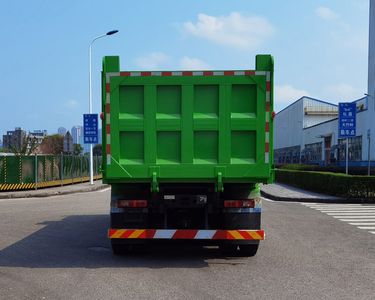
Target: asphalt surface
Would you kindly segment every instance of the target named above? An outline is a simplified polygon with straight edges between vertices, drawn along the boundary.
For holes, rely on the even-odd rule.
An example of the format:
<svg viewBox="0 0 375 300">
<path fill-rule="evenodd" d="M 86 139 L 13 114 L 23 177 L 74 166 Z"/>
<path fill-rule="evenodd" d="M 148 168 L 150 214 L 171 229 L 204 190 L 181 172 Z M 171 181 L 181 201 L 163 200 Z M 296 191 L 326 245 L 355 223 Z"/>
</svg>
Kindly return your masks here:
<svg viewBox="0 0 375 300">
<path fill-rule="evenodd" d="M 109 190 L 40 198 L 0 199 L 0 299 L 7 299 L 375 299 L 375 234 L 334 218 L 326 213 L 299 203 L 263 201 L 263 227 L 266 231 L 266 240 L 262 242 L 257 255 L 252 258 L 236 258 L 224 257 L 216 248 L 178 247 L 166 247 L 150 248 L 140 255 L 117 257 L 111 254 L 106 234 L 108 226 Z"/>
</svg>

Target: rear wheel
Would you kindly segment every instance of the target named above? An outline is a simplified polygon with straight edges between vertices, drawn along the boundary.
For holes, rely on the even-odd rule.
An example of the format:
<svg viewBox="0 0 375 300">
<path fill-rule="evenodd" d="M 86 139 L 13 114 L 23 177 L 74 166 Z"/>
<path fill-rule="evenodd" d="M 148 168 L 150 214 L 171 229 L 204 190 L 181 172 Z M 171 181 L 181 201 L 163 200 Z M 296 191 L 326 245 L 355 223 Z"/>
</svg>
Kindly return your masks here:
<svg viewBox="0 0 375 300">
<path fill-rule="evenodd" d="M 238 245 L 230 244 L 223 244 L 219 246 L 220 250 L 224 255 L 229 256 L 238 256 Z"/>
<path fill-rule="evenodd" d="M 259 245 L 260 244 L 252 244 L 248 245 L 240 245 L 240 255 L 250 257 L 255 256 L 257 252 Z"/>
<path fill-rule="evenodd" d="M 127 250 L 125 245 L 117 244 L 111 241 L 111 248 L 114 255 L 122 255 L 126 253 L 127 251 L 125 250 Z"/>
<path fill-rule="evenodd" d="M 137 254 L 141 252 L 143 248 L 142 245 L 125 244 L 121 244 L 114 242 L 116 241 L 111 240 L 111 245 L 112 251 L 114 255 L 123 255 L 127 254 L 128 255 Z"/>
</svg>

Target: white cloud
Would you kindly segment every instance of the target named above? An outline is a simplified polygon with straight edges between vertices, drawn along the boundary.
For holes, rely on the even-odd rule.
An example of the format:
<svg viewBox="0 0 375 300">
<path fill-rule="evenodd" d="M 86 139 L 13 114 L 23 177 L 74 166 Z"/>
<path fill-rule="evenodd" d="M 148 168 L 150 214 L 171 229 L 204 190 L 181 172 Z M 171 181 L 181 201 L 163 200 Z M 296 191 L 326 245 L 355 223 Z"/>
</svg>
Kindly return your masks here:
<svg viewBox="0 0 375 300">
<path fill-rule="evenodd" d="M 182 69 L 193 70 L 206 70 L 211 68 L 210 65 L 202 60 L 185 56 L 180 60 L 180 65 Z"/>
<path fill-rule="evenodd" d="M 72 100 L 69 100 L 64 103 L 64 107 L 65 107 L 72 110 L 76 108 L 77 107 L 79 103 L 75 100 L 71 99 Z"/>
<path fill-rule="evenodd" d="M 326 94 L 332 99 L 337 102 L 353 101 L 363 96 L 363 91 L 357 88 L 345 83 L 340 83 L 338 84 L 329 86 L 325 88 Z"/>
<path fill-rule="evenodd" d="M 145 56 L 139 57 L 135 59 L 135 62 L 140 68 L 145 69 L 159 69 L 161 65 L 169 61 L 169 57 L 165 54 L 161 52 L 154 52 Z"/>
<path fill-rule="evenodd" d="M 308 96 L 309 94 L 307 91 L 295 88 L 291 85 L 277 85 L 279 86 L 275 86 L 275 104 L 279 106 L 284 106 L 292 103 L 300 98 L 304 96 Z"/>
<path fill-rule="evenodd" d="M 198 19 L 196 23 L 188 22 L 184 22 L 183 27 L 185 32 L 199 38 L 206 39 L 215 43 L 236 48 L 248 50 L 257 48 L 268 38 L 273 35 L 275 29 L 267 19 L 258 16 L 246 17 L 237 12 L 232 12 L 230 15 L 217 17 L 208 15 L 201 13 L 198 15 Z"/>
<path fill-rule="evenodd" d="M 329 21 L 335 20 L 339 18 L 339 15 L 330 9 L 331 8 L 320 6 L 322 7 L 318 7 L 315 11 L 318 16 L 323 19 Z"/>
</svg>

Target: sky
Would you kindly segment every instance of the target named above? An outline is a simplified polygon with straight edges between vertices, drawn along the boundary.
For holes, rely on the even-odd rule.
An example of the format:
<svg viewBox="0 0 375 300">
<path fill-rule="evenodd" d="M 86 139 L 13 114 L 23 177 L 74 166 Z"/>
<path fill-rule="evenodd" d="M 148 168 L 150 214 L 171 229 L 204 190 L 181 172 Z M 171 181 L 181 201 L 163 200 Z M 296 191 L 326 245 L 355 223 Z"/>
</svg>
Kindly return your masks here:
<svg viewBox="0 0 375 300">
<path fill-rule="evenodd" d="M 46 129 L 49 134 L 56 133 L 60 125 L 70 130 L 73 125 L 82 125 L 82 115 L 89 110 L 88 89 L 88 47 L 93 38 L 114 29 L 120 30 L 117 34 L 97 40 L 93 46 L 93 91 L 94 113 L 100 113 L 100 77 L 102 57 L 106 55 L 120 55 L 121 70 L 142 70 L 255 69 L 255 54 L 273 54 L 275 62 L 275 112 L 279 111 L 302 96 L 308 96 L 334 103 L 357 100 L 367 92 L 368 30 L 369 0 L 332 0 L 328 1 L 272 0 L 265 1 L 237 0 L 167 0 L 108 1 L 84 0 L 77 1 L 21 0 L 6 1 L 0 0 L 0 102 L 0 136 L 15 127 L 21 127 L 28 131 Z"/>
</svg>

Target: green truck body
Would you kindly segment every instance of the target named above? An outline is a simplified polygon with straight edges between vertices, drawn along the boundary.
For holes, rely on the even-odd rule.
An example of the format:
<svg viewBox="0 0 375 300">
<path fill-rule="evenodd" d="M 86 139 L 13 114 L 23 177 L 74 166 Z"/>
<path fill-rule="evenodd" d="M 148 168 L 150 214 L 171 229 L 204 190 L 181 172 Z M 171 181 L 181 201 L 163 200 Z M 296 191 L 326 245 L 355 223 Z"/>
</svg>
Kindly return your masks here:
<svg viewBox="0 0 375 300">
<path fill-rule="evenodd" d="M 149 190 L 151 199 L 164 193 L 159 189 L 162 184 L 166 190 L 169 186 L 203 184 L 214 187 L 214 193 L 224 193 L 226 186 L 232 191 L 236 185 L 247 185 L 249 193 L 259 192 L 256 184 L 273 182 L 272 164 L 273 160 L 273 58 L 269 55 L 257 55 L 255 70 L 227 71 L 120 71 L 119 56 L 108 56 L 103 59 L 102 85 L 103 133 L 103 181 L 112 185 L 112 200 L 138 198 L 134 192 L 130 198 L 125 190 L 131 190 L 136 187 Z"/>
</svg>

